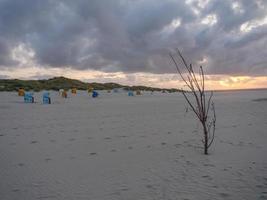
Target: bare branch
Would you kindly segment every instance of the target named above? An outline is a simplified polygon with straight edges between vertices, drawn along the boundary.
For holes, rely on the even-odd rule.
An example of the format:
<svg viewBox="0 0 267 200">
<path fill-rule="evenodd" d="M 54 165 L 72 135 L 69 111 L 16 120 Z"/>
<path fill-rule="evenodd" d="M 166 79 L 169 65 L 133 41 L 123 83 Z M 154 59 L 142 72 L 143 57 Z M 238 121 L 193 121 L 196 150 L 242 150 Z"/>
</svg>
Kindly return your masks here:
<svg viewBox="0 0 267 200">
<path fill-rule="evenodd" d="M 213 117 L 212 124 L 213 129 L 212 138 L 209 143 L 208 145 L 208 149 L 210 147 L 214 140 L 216 125 L 216 115 L 214 103 L 212 102 Z"/>
<path fill-rule="evenodd" d="M 210 107 L 211 99 L 213 95 L 213 91 L 212 90 L 210 96 L 208 100 L 208 105 L 206 113 L 206 115 L 208 115 Z"/>
<path fill-rule="evenodd" d="M 189 105 L 198 118 L 200 119 L 199 113 L 197 112 L 195 108 L 190 101 L 186 95 L 184 90 L 182 90 L 182 93 L 186 100 Z"/>
<path fill-rule="evenodd" d="M 196 76 L 192 63 L 188 65 L 185 59 L 182 55 L 178 48 L 176 50 L 178 59 L 181 59 L 183 65 L 186 70 L 186 75 L 184 75 L 176 60 L 171 53 L 170 56 L 175 65 L 178 72 L 183 81 L 189 89 L 190 94 L 192 95 L 192 99 L 188 97 L 187 92 L 182 90 L 183 95 L 188 104 L 195 114 L 198 119 L 201 123 L 203 127 L 203 137 L 202 141 L 204 145 L 204 153 L 208 155 L 208 149 L 214 141 L 215 133 L 216 116 L 214 103 L 211 100 L 213 96 L 213 92 L 210 93 L 207 103 L 206 100 L 207 97 L 205 91 L 205 76 L 202 65 L 199 68 L 199 72 Z M 209 114 L 210 106 L 213 112 L 213 118 L 209 121 Z"/>
<path fill-rule="evenodd" d="M 176 61 L 171 53 L 169 54 L 171 58 L 174 63 L 179 74 L 182 79 L 186 84 L 189 88 L 190 90 L 191 88 L 189 84 L 188 84 L 181 72 Z"/>
</svg>

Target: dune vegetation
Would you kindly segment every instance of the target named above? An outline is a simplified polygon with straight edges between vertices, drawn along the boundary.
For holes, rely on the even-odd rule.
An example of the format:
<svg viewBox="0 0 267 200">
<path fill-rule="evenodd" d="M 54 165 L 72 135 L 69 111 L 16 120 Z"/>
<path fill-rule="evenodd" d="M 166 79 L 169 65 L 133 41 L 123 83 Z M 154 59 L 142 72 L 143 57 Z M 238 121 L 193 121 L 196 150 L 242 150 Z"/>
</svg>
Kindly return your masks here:
<svg viewBox="0 0 267 200">
<path fill-rule="evenodd" d="M 20 88 L 22 88 L 28 91 L 33 90 L 31 91 L 52 90 L 67 89 L 76 88 L 79 90 L 86 90 L 89 88 L 93 88 L 97 90 L 111 90 L 115 88 L 122 88 L 128 90 L 132 90 L 137 91 L 135 90 L 154 91 L 160 91 L 177 92 L 180 90 L 176 89 L 168 89 L 158 88 L 143 86 L 127 86 L 115 83 L 99 83 L 95 82 L 89 83 L 83 82 L 79 80 L 71 79 L 64 77 L 55 77 L 50 79 L 44 80 L 30 80 L 8 79 L 0 79 L 0 91 L 16 91 Z"/>
</svg>

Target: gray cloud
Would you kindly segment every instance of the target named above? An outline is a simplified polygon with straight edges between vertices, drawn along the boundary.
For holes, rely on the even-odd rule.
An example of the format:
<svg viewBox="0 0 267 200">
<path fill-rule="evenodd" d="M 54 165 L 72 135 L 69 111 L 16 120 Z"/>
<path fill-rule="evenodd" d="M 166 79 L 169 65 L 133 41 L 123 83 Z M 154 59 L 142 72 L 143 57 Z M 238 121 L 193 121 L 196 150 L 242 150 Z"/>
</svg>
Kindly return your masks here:
<svg viewBox="0 0 267 200">
<path fill-rule="evenodd" d="M 267 54 L 265 49 L 267 42 L 266 25 L 259 26 L 245 33 L 240 32 L 240 26 L 244 23 L 262 19 L 267 16 L 267 2 L 263 0 L 254 1 L 246 0 L 237 0 L 240 10 L 233 10 L 233 2 L 229 0 L 221 1 L 211 1 L 204 7 L 199 6 L 197 0 L 188 5 L 184 1 L 168 0 L 111 0 L 107 1 L 101 0 L 80 0 L 74 1 L 70 0 L 60 1 L 26 0 L 0 0 L 0 66 L 16 67 L 19 61 L 12 57 L 12 52 L 19 44 L 25 44 L 35 52 L 34 59 L 37 65 L 49 67 L 71 67 L 77 69 L 92 69 L 106 71 L 169 73 L 175 72 L 168 57 L 168 52 L 172 49 L 177 47 L 181 48 L 187 58 L 196 61 L 207 59 L 207 63 L 203 63 L 208 73 L 221 74 L 245 74 L 254 75 L 266 73 L 267 63 Z M 213 25 L 201 24 L 202 19 L 209 15 L 215 15 L 218 22 Z M 171 28 L 170 24 L 175 20 L 179 20 L 180 25 Z M 199 14 L 194 13 L 194 9 L 198 10 Z"/>
</svg>

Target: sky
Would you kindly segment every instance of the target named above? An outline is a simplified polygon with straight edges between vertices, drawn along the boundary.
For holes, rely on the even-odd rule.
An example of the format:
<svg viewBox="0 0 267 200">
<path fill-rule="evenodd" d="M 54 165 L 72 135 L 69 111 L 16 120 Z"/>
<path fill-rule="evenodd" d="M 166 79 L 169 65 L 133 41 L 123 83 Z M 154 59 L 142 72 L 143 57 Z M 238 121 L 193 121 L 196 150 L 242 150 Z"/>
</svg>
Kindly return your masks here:
<svg viewBox="0 0 267 200">
<path fill-rule="evenodd" d="M 41 79 L 45 79 L 57 76 L 64 76 L 89 82 L 115 82 L 130 85 L 143 85 L 168 88 L 180 88 L 184 87 L 168 54 L 175 53 L 175 49 L 179 48 L 188 62 L 193 64 L 195 68 L 202 65 L 206 75 L 206 84 L 209 89 L 267 88 L 267 0 L 261 0 L 108 0 L 0 0 L 0 78 Z"/>
</svg>

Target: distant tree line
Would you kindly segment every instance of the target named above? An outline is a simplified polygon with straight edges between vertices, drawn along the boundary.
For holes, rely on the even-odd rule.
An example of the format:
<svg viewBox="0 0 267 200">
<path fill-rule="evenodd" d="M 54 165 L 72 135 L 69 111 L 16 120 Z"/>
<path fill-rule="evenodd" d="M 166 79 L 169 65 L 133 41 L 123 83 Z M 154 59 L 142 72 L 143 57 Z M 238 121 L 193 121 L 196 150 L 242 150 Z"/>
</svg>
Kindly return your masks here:
<svg viewBox="0 0 267 200">
<path fill-rule="evenodd" d="M 91 87 L 97 90 L 111 90 L 115 88 L 121 88 L 125 90 L 130 90 L 137 91 L 135 90 L 150 91 L 159 91 L 174 92 L 178 92 L 181 90 L 175 89 L 166 89 L 150 87 L 142 86 L 128 86 L 122 85 L 115 83 L 95 83 L 97 82 L 90 83 L 86 83 L 78 80 L 66 78 L 64 77 L 56 77 L 51 79 L 43 80 L 30 80 L 8 79 L 0 79 L 0 91 L 16 91 L 20 88 L 22 88 L 26 90 L 27 91 L 34 91 L 49 90 L 53 90 L 57 91 L 60 89 L 67 89 L 76 88 L 79 90 L 86 90 Z"/>
</svg>

